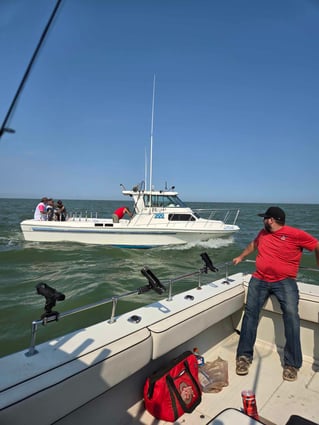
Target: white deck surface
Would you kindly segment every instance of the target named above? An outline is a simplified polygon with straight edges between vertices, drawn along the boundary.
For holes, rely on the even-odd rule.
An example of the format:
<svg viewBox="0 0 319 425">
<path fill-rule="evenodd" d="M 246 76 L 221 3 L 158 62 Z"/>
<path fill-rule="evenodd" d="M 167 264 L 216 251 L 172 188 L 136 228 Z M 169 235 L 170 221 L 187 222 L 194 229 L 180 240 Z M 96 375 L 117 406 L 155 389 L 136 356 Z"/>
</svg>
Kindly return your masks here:
<svg viewBox="0 0 319 425">
<path fill-rule="evenodd" d="M 177 421 L 178 424 L 192 425 L 205 424 L 221 410 L 231 407 L 242 409 L 241 390 L 250 389 L 255 390 L 258 412 L 260 416 L 278 425 L 284 425 L 292 414 L 301 416 L 314 422 L 319 422 L 319 368 L 305 361 L 298 375 L 297 381 L 293 382 L 283 381 L 280 355 L 270 347 L 257 343 L 255 349 L 255 357 L 247 376 L 238 376 L 235 372 L 234 354 L 237 347 L 238 337 L 234 335 L 222 346 L 205 356 L 205 361 L 213 361 L 219 356 L 223 359 L 228 361 L 229 386 L 224 388 L 220 393 L 203 393 L 202 402 L 191 416 L 186 414 Z M 154 424 L 147 413 L 140 418 L 142 424 Z"/>
<path fill-rule="evenodd" d="M 192 414 L 185 414 L 174 423 L 181 425 L 205 425 L 222 410 L 230 407 L 242 409 L 241 391 L 245 389 L 251 389 L 255 391 L 258 410 L 261 420 L 268 424 L 285 425 L 291 415 L 298 415 L 319 424 L 319 367 L 305 361 L 298 375 L 298 380 L 294 382 L 287 382 L 282 380 L 282 369 L 280 355 L 271 348 L 257 342 L 255 349 L 255 358 L 247 376 L 237 376 L 235 372 L 235 355 L 238 339 L 237 333 L 233 335 L 212 351 L 205 354 L 205 361 L 214 361 L 218 356 L 228 361 L 229 385 L 218 393 L 203 393 L 202 402 Z M 95 399 L 93 408 L 94 414 L 92 418 L 92 404 L 88 410 L 80 410 L 81 423 L 99 424 L 104 423 L 124 425 L 129 424 L 162 425 L 168 423 L 154 418 L 145 410 L 143 402 L 127 405 L 129 399 L 134 397 L 134 393 L 141 384 L 135 379 L 124 387 L 120 385 L 112 389 L 113 395 L 117 400 L 123 400 L 121 419 L 114 408 L 101 398 Z M 76 414 L 57 423 L 62 425 L 78 423 Z M 219 425 L 234 425 L 224 423 Z"/>
</svg>

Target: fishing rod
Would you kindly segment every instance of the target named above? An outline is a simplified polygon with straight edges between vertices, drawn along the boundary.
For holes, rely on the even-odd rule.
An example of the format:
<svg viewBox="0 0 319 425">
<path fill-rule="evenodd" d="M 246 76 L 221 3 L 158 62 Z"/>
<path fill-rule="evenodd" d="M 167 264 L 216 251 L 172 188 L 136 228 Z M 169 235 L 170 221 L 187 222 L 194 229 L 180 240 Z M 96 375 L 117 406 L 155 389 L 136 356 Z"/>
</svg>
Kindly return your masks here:
<svg viewBox="0 0 319 425">
<path fill-rule="evenodd" d="M 30 73 L 36 58 L 43 43 L 56 14 L 63 0 L 57 0 L 57 2 L 50 17 L 34 52 L 29 63 L 22 79 L 15 95 L 13 99 L 0 129 L 0 140 L 4 133 L 15 133 L 14 129 L 7 127 L 7 124 L 12 114 L 18 100 Z"/>
</svg>

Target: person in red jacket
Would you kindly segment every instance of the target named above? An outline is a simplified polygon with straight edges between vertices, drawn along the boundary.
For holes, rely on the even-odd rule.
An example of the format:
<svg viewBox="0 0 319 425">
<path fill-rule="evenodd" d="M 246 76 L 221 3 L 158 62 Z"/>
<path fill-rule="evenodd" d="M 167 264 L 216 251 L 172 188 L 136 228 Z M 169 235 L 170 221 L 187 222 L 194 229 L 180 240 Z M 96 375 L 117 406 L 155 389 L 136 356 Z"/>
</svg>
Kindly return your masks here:
<svg viewBox="0 0 319 425">
<path fill-rule="evenodd" d="M 130 211 L 128 207 L 123 206 L 115 210 L 112 215 L 113 221 L 115 223 L 119 223 L 119 220 L 122 219 L 125 214 L 127 214 L 131 217 L 132 217 L 132 213 Z"/>
<path fill-rule="evenodd" d="M 316 238 L 302 230 L 285 225 L 285 213 L 280 207 L 270 207 L 265 213 L 257 215 L 263 217 L 264 227 L 257 236 L 244 250 L 239 256 L 233 259 L 233 264 L 237 264 L 257 249 L 256 270 L 252 275 L 249 284 L 246 304 L 236 356 L 236 374 L 241 375 L 247 375 L 250 363 L 252 362 L 260 311 L 270 295 L 274 295 L 278 300 L 283 314 L 283 318 L 286 342 L 284 349 L 283 364 L 283 379 L 289 381 L 296 381 L 297 373 L 302 364 L 302 355 L 300 339 L 300 320 L 298 311 L 299 293 L 296 280 L 303 249 L 315 252 L 317 265 L 319 265 L 319 243 Z"/>
</svg>

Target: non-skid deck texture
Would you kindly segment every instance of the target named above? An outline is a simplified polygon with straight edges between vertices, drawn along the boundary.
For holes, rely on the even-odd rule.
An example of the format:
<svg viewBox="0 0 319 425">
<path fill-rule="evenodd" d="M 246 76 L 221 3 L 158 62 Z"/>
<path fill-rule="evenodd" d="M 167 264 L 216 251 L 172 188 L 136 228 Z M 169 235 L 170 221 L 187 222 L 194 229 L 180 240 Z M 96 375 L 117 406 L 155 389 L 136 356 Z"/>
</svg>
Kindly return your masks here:
<svg viewBox="0 0 319 425">
<path fill-rule="evenodd" d="M 251 389 L 255 391 L 258 411 L 262 421 L 267 425 L 285 425 L 289 419 L 291 415 L 297 415 L 319 424 L 319 367 L 305 361 L 298 375 L 298 380 L 294 382 L 283 381 L 280 354 L 272 348 L 257 342 L 255 348 L 255 357 L 247 376 L 238 376 L 235 372 L 235 356 L 238 340 L 238 334 L 232 334 L 229 338 L 223 341 L 220 345 L 204 355 L 206 361 L 213 361 L 219 356 L 223 359 L 228 361 L 229 385 L 218 393 L 203 393 L 202 401 L 195 411 L 190 414 L 185 414 L 176 421 L 174 425 L 205 425 L 221 411 L 228 408 L 242 409 L 241 391 Z M 81 424 L 102 425 L 163 425 L 169 423 L 154 418 L 145 410 L 143 401 L 139 400 L 139 395 L 145 378 L 136 374 L 124 382 L 109 390 L 107 398 L 99 397 L 80 410 L 56 423 L 58 425 L 72 425 L 76 423 Z M 237 424 L 219 423 L 218 425 L 241 425 Z"/>
</svg>

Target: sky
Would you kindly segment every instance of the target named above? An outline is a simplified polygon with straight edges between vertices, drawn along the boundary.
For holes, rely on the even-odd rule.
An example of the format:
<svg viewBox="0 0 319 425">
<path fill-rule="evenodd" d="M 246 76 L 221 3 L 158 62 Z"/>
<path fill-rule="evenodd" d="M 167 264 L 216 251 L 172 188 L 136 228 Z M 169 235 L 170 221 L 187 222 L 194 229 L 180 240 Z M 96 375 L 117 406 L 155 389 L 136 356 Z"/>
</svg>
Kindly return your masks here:
<svg viewBox="0 0 319 425">
<path fill-rule="evenodd" d="M 145 179 L 148 187 L 152 168 L 152 183 L 156 190 L 174 186 L 183 200 L 204 202 L 319 203 L 319 0 L 63 0 L 61 6 L 22 92 L 7 126 L 16 130 L 14 134 L 5 133 L 0 140 L 0 198 L 40 198 L 47 195 L 56 199 L 121 200 L 121 183 L 128 189 Z M 55 5 L 55 0 L 0 0 L 0 127 L 4 119 L 44 28 Z M 153 134 L 152 129 L 152 104 L 154 75 L 155 83 Z M 151 138 L 153 142 L 152 164 L 150 150 Z"/>
</svg>

